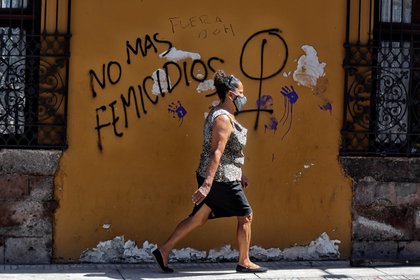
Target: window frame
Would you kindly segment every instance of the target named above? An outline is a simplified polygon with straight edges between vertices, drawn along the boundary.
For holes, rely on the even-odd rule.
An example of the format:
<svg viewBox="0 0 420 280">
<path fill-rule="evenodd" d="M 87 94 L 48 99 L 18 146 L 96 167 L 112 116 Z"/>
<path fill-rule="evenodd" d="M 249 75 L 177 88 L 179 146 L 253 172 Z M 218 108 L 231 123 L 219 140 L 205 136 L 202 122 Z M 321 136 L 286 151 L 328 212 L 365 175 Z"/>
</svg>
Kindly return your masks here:
<svg viewBox="0 0 420 280">
<path fill-rule="evenodd" d="M 340 155 L 374 156 L 420 156 L 420 126 L 412 121 L 420 121 L 420 116 L 414 115 L 419 102 L 420 96 L 415 96 L 413 85 L 420 86 L 420 63 L 419 59 L 420 53 L 419 47 L 420 41 L 420 15 L 413 12 L 420 11 L 420 0 L 412 0 L 411 23 L 404 23 L 403 7 L 401 7 L 401 22 L 392 22 L 393 16 L 391 11 L 390 22 L 382 22 L 381 6 L 379 2 L 384 0 L 347 0 L 346 41 L 344 45 L 346 52 L 343 66 L 345 70 L 345 83 L 344 88 L 345 92 L 343 116 L 342 141 L 340 149 Z M 381 107 L 377 104 L 380 100 L 381 88 L 381 76 L 386 70 L 381 63 L 389 61 L 384 60 L 383 52 L 387 41 L 390 46 L 391 61 L 398 62 L 393 51 L 399 49 L 403 58 L 400 67 L 407 56 L 404 56 L 404 42 L 410 43 L 408 62 L 409 75 L 406 105 L 407 129 L 406 135 L 408 143 L 400 146 L 404 133 L 387 132 L 378 130 L 380 119 L 380 109 L 386 110 L 386 107 Z M 388 143 L 378 143 L 378 136 L 387 137 L 393 133 L 397 140 L 388 139 Z M 362 17 L 369 13 L 369 20 L 363 24 Z M 368 30 L 369 34 L 368 38 L 363 38 L 363 30 Z M 392 9 L 395 0 L 390 0 L 390 9 Z M 400 42 L 399 47 L 394 47 L 394 42 Z M 392 66 L 387 66 L 394 70 L 400 68 Z M 399 102 L 403 103 L 405 101 L 396 99 L 395 103 Z"/>
<path fill-rule="evenodd" d="M 7 12 L 0 14 L 0 27 L 19 28 L 26 31 L 25 60 L 25 79 L 24 96 L 25 100 L 24 119 L 24 130 L 22 134 L 16 133 L 0 134 L 0 148 L 62 149 L 66 149 L 68 145 L 67 140 L 67 110 L 70 46 L 70 30 L 71 0 L 27 0 L 27 7 L 17 8 L 4 7 L 0 9 Z M 59 9 L 67 9 L 67 15 L 66 26 L 62 27 L 59 23 L 63 14 Z M 46 25 L 46 17 L 55 19 L 55 24 Z M 57 84 L 55 88 L 50 87 L 50 80 L 56 80 Z M 50 102 L 56 100 L 54 104 Z"/>
</svg>

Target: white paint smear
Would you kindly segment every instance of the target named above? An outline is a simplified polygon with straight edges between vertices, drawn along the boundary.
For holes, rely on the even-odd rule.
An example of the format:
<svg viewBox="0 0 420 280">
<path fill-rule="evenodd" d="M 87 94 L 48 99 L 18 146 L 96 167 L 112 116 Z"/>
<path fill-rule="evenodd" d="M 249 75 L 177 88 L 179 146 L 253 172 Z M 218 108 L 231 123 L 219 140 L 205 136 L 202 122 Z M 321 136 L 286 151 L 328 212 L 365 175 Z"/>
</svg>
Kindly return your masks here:
<svg viewBox="0 0 420 280">
<path fill-rule="evenodd" d="M 215 88 L 214 85 L 214 81 L 212 80 L 204 80 L 203 82 L 199 83 L 199 84 L 196 89 L 198 93 L 207 91 L 216 89 Z M 205 78 L 204 77 L 204 75 L 200 73 L 196 75 L 196 78 L 201 79 Z"/>
<path fill-rule="evenodd" d="M 214 107 L 218 106 L 220 104 L 220 100 L 216 100 L 212 102 L 211 106 Z M 210 112 L 205 112 L 204 115 L 205 120 L 206 119 L 209 113 Z"/>
<path fill-rule="evenodd" d="M 382 234 L 386 234 L 399 237 L 403 236 L 403 232 L 387 224 L 372 220 L 368 219 L 364 217 L 358 217 L 355 222 L 370 230 L 374 232 L 381 232 Z"/>
<path fill-rule="evenodd" d="M 306 55 L 302 55 L 297 62 L 297 68 L 293 74 L 293 79 L 300 85 L 312 88 L 316 87 L 319 78 L 325 76 L 324 69 L 326 65 L 324 62 L 320 63 L 318 59 L 317 52 L 314 47 L 305 44 L 302 48 Z"/>
<path fill-rule="evenodd" d="M 153 86 L 152 87 L 152 93 L 156 95 L 159 95 L 161 92 L 166 93 L 168 92 L 168 81 L 169 83 L 169 87 L 171 86 L 171 82 L 169 76 L 167 76 L 165 71 L 162 69 L 158 69 L 152 73 L 151 77 L 153 78 L 154 82 Z M 157 74 L 159 71 L 159 79 Z M 160 83 L 160 88 L 159 86 Z"/>
<path fill-rule="evenodd" d="M 100 242 L 95 248 L 84 251 L 80 257 L 80 262 L 105 263 L 145 263 L 152 262 L 153 258 L 151 253 L 157 246 L 147 241 L 144 242 L 142 248 L 138 248 L 133 240 L 124 241 L 124 236 L 118 236 L 111 240 Z M 252 246 L 250 249 L 250 255 L 257 261 L 296 260 L 330 260 L 340 258 L 339 248 L 340 240 L 330 240 L 329 236 L 324 232 L 307 246 L 296 246 L 282 250 L 275 248 L 265 249 L 258 246 Z M 203 261 L 211 262 L 230 261 L 237 261 L 239 256 L 238 250 L 233 249 L 228 244 L 219 249 L 211 249 L 208 253 L 191 248 L 177 249 L 172 250 L 169 257 L 171 262 L 180 262 Z"/>
<path fill-rule="evenodd" d="M 174 47 L 173 46 L 165 56 L 166 51 L 160 54 L 159 57 L 164 58 L 170 61 L 177 62 L 177 61 L 185 59 L 190 58 L 193 60 L 196 60 L 201 59 L 201 55 L 197 53 L 188 52 L 186 51 L 178 50 Z"/>
<path fill-rule="evenodd" d="M 212 107 L 215 107 L 219 105 L 220 104 L 220 100 L 214 100 L 212 103 Z"/>
<path fill-rule="evenodd" d="M 213 90 L 215 90 L 214 81 L 212 80 L 205 80 L 198 85 L 196 89 L 198 93 Z"/>
<path fill-rule="evenodd" d="M 305 169 L 307 169 L 315 165 L 312 163 L 305 163 L 304 166 Z"/>
<path fill-rule="evenodd" d="M 287 78 L 291 75 L 291 71 L 287 72 L 283 72 L 283 76 Z"/>
<path fill-rule="evenodd" d="M 110 229 L 111 225 L 112 224 L 103 224 L 102 228 L 107 230 Z"/>
</svg>

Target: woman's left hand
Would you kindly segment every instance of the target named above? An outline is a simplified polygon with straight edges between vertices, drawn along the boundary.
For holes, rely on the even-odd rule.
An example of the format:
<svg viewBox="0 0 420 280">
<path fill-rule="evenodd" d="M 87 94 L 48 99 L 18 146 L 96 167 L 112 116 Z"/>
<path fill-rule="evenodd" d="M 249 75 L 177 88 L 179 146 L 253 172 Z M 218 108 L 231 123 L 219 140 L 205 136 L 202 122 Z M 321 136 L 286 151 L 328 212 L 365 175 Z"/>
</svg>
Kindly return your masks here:
<svg viewBox="0 0 420 280">
<path fill-rule="evenodd" d="M 241 183 L 243 188 L 247 188 L 249 186 L 249 182 L 247 177 L 244 175 L 242 175 L 241 179 Z"/>
</svg>

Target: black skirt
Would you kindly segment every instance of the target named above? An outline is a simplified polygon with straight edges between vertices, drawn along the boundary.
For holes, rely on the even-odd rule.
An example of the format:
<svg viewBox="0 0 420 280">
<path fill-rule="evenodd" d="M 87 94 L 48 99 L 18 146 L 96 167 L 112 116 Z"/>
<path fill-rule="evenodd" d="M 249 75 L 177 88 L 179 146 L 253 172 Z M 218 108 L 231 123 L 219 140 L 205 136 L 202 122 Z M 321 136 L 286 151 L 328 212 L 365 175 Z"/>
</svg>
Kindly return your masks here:
<svg viewBox="0 0 420 280">
<path fill-rule="evenodd" d="M 247 199 L 243 190 L 242 185 L 240 181 L 226 182 L 218 182 L 214 181 L 210 191 L 206 198 L 199 205 L 195 205 L 192 212 L 189 216 L 192 216 L 200 209 L 203 204 L 206 204 L 212 211 L 209 216 L 209 219 L 219 218 L 223 217 L 240 216 L 246 216 L 252 213 L 252 209 Z M 199 188 L 202 185 L 205 179 L 196 173 L 198 186 Z"/>
</svg>

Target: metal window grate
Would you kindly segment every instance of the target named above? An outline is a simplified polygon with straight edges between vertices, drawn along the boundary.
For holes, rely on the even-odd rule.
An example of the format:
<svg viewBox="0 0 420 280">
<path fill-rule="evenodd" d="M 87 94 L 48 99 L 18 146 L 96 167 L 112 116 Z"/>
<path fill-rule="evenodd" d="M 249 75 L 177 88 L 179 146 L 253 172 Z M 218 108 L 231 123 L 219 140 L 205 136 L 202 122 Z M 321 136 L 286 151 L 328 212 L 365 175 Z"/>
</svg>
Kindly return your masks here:
<svg viewBox="0 0 420 280">
<path fill-rule="evenodd" d="M 345 73 L 345 98 L 341 148 L 340 155 L 420 156 L 420 0 L 347 0 L 347 22 L 344 65 Z"/>
<path fill-rule="evenodd" d="M 56 148 L 63 149 L 67 147 L 66 129 L 67 125 L 67 108 L 70 29 L 71 0 L 0 0 L 0 148 Z"/>
</svg>

